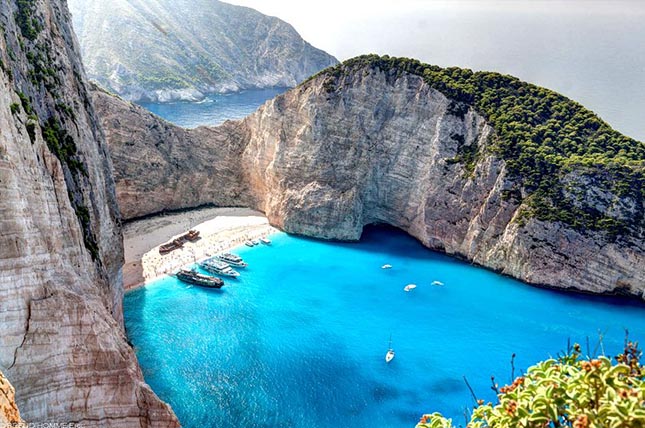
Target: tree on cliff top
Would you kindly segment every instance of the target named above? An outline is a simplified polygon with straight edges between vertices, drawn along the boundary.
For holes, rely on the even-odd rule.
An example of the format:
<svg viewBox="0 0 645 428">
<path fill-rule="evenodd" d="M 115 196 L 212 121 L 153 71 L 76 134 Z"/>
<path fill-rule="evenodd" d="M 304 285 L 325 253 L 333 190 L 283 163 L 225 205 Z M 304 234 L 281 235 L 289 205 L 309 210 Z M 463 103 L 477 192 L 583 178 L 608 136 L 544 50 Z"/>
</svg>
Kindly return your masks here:
<svg viewBox="0 0 645 428">
<path fill-rule="evenodd" d="M 472 108 L 483 116 L 496 130 L 487 147 L 478 147 L 469 155 L 457 157 L 467 171 L 471 171 L 480 157 L 487 151 L 504 160 L 515 185 L 514 191 L 508 194 L 525 203 L 527 216 L 550 222 L 563 222 L 580 231 L 592 230 L 606 231 L 611 240 L 643 229 L 645 218 L 640 212 L 629 218 L 598 209 L 594 204 L 582 204 L 570 196 L 563 179 L 572 172 L 598 184 L 608 192 L 616 196 L 615 205 L 621 205 L 620 198 L 629 199 L 636 206 L 642 206 L 645 196 L 645 143 L 625 136 L 614 130 L 590 110 L 558 93 L 501 73 L 468 70 L 456 67 L 443 68 L 408 58 L 397 58 L 372 54 L 353 58 L 311 77 L 324 79 L 323 88 L 330 94 L 342 91 L 341 79 L 363 74 L 367 70 L 378 70 L 394 81 L 407 74 L 419 76 L 432 88 L 442 93 L 451 100 L 450 114 L 461 117 Z"/>
</svg>

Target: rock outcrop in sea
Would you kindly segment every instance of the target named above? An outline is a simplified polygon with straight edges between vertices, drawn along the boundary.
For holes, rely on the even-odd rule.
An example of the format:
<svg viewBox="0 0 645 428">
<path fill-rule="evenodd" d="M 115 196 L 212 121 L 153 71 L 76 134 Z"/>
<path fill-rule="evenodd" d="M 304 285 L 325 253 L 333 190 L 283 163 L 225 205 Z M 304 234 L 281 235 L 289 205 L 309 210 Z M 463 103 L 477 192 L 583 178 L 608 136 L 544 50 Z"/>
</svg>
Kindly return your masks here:
<svg viewBox="0 0 645 428">
<path fill-rule="evenodd" d="M 618 192 L 584 168 L 570 168 L 565 175 L 555 177 L 557 185 L 564 183 L 564 199 L 582 212 L 592 212 L 609 224 L 627 225 L 617 235 L 601 229 L 581 228 L 570 222 L 533 215 L 529 190 L 519 185 L 517 176 L 509 172 L 509 162 L 494 147 L 498 132 L 473 105 L 455 99 L 429 84 L 420 74 L 380 68 L 377 60 L 363 65 L 336 67 L 273 99 L 244 120 L 190 130 L 180 129 L 139 108 L 99 90 L 92 93 L 107 135 L 115 172 L 118 202 L 126 219 L 168 210 L 182 209 L 206 204 L 248 206 L 264 211 L 272 224 L 288 232 L 328 239 L 357 240 L 366 224 L 385 223 L 401 228 L 429 247 L 537 285 L 594 292 L 627 294 L 645 298 L 645 258 L 643 200 L 638 189 Z"/>
<path fill-rule="evenodd" d="M 21 1 L 10 0 L 0 3 L 0 125 L 0 285 L 0 368 L 16 389 L 16 401 L 24 419 L 30 422 L 75 422 L 83 426 L 120 427 L 176 427 L 178 423 L 171 409 L 156 396 L 144 381 L 133 350 L 124 333 L 122 307 L 123 291 L 122 280 L 123 246 L 111 164 L 104 135 L 91 101 L 66 2 L 62 0 Z"/>
<path fill-rule="evenodd" d="M 117 0 L 69 0 L 75 29 L 80 41 L 85 67 L 89 76 L 111 91 L 127 99 L 149 101 L 199 100 L 209 93 L 237 91 L 250 88 L 293 87 L 314 73 L 338 62 L 335 58 L 305 42 L 292 26 L 277 18 L 264 15 L 250 8 L 237 6 L 214 0 L 153 0 L 139 1 Z"/>
</svg>

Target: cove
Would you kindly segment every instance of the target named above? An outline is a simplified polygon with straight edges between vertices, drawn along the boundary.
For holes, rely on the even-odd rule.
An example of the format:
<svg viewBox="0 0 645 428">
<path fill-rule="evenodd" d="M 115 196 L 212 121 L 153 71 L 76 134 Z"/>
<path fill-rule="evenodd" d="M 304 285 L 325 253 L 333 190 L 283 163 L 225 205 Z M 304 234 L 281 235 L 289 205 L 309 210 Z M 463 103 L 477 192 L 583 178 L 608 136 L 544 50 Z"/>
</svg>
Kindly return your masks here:
<svg viewBox="0 0 645 428">
<path fill-rule="evenodd" d="M 645 305 L 637 301 L 539 289 L 431 251 L 406 234 L 388 227 L 367 227 L 359 243 L 326 242 L 280 233 L 272 236 L 273 245 L 234 250 L 250 264 L 237 280 L 229 280 L 220 291 L 191 287 L 170 276 L 126 295 L 124 306 L 127 333 L 135 348 L 146 380 L 163 401 L 170 403 L 185 428 L 210 427 L 334 427 L 381 428 L 413 426 L 423 412 L 439 411 L 463 426 L 464 410 L 474 403 L 462 377 L 466 377 L 479 399 L 494 401 L 490 378 L 493 374 L 500 385 L 511 382 L 511 355 L 515 352 L 515 376 L 530 366 L 565 349 L 569 340 L 580 343 L 585 353 L 614 355 L 621 351 L 626 327 L 633 341 L 645 338 Z M 389 365 L 384 362 L 390 333 L 397 356 Z M 402 289 L 411 282 L 419 287 L 407 293 Z M 393 269 L 380 269 L 383 264 L 391 264 Z M 439 280 L 444 286 L 430 285 Z"/>
<path fill-rule="evenodd" d="M 169 103 L 143 102 L 138 103 L 143 107 L 166 120 L 179 126 L 190 128 L 204 125 L 209 126 L 219 125 L 228 120 L 241 119 L 249 115 L 267 101 L 285 92 L 289 88 L 264 88 L 262 89 L 251 89 L 238 92 L 222 94 L 209 94 L 201 102 L 173 102 Z"/>
</svg>

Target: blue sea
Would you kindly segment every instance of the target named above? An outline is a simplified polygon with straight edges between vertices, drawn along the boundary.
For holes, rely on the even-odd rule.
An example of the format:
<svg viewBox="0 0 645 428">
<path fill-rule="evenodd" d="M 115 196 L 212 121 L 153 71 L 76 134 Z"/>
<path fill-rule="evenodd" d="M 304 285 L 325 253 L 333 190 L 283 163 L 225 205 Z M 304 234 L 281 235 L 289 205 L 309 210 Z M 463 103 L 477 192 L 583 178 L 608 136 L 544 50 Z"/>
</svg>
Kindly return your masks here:
<svg viewBox="0 0 645 428">
<path fill-rule="evenodd" d="M 469 382 L 478 398 L 492 401 L 491 376 L 501 385 L 512 381 L 511 356 L 515 354 L 515 376 L 538 361 L 555 356 L 566 348 L 568 340 L 581 343 L 584 353 L 614 355 L 621 351 L 626 328 L 632 339 L 645 341 L 645 307 L 641 302 L 540 289 L 425 249 L 416 240 L 393 228 L 367 227 L 359 243 L 338 243 L 280 234 L 272 235 L 272 246 L 242 247 L 235 250 L 250 264 L 238 279 L 226 280 L 227 285 L 219 291 L 193 287 L 168 277 L 125 295 L 126 332 L 134 345 L 146 380 L 161 398 L 171 404 L 184 428 L 226 427 L 307 428 L 393 428 L 414 426 L 423 412 L 439 411 L 464 425 L 464 411 L 474 403 L 463 377 Z M 397 357 L 388 365 L 384 360 L 390 338 Z M 403 291 L 410 282 L 419 286 L 410 292 Z M 392 269 L 380 268 L 391 263 Z"/>
<path fill-rule="evenodd" d="M 232 93 L 208 95 L 205 99 L 199 102 L 184 102 L 158 103 L 142 102 L 138 104 L 166 120 L 182 127 L 191 128 L 204 125 L 216 126 L 228 120 L 241 119 L 251 114 L 262 104 L 280 94 L 286 92 L 289 88 L 268 88 L 264 89 L 255 89 Z"/>
</svg>

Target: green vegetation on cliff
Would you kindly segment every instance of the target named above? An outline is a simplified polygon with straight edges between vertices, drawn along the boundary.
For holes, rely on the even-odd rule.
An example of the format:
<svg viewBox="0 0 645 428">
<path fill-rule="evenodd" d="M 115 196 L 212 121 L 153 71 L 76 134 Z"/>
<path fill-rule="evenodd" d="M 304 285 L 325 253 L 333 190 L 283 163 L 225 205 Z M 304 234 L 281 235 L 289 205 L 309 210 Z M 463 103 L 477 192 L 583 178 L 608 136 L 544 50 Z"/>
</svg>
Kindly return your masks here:
<svg viewBox="0 0 645 428">
<path fill-rule="evenodd" d="M 16 0 L 17 7 L 17 11 L 15 15 L 16 22 L 20 29 L 23 36 L 30 40 L 35 40 L 38 35 L 42 30 L 42 25 L 38 19 L 34 17 L 35 10 L 37 5 L 35 0 Z"/>
<path fill-rule="evenodd" d="M 623 353 L 616 357 L 616 365 L 605 356 L 594 359 L 583 359 L 578 345 L 568 354 L 556 360 L 551 359 L 530 367 L 525 375 L 517 378 L 512 384 L 498 389 L 498 404 L 485 404 L 480 400 L 469 421 L 467 428 L 511 428 L 522 427 L 549 428 L 554 427 L 591 428 L 645 428 L 645 367 L 640 364 L 641 353 L 637 343 L 627 342 Z M 452 422 L 437 413 L 422 416 L 417 428 L 453 428 Z"/>
<path fill-rule="evenodd" d="M 46 25 L 46 17 L 36 0 L 16 0 L 16 9 L 13 15 L 16 24 L 20 31 L 13 42 L 6 31 L 2 31 L 9 58 L 9 62 L 1 67 L 7 74 L 14 68 L 19 69 L 18 58 L 23 55 L 24 69 L 15 74 L 11 72 L 11 78 L 18 89 L 16 93 L 21 103 L 10 103 L 10 111 L 15 115 L 20 114 L 20 105 L 28 117 L 24 124 L 32 144 L 37 141 L 36 135 L 39 128 L 43 139 L 51 153 L 58 158 L 64 171 L 70 202 L 81 225 L 85 245 L 94 260 L 99 260 L 99 249 L 96 237 L 92 229 L 90 211 L 81 189 L 88 186 L 88 173 L 83 154 L 79 152 L 72 130 L 77 127 L 75 109 L 60 96 L 67 90 L 61 77 L 65 71 L 62 65 L 55 60 L 56 45 L 54 41 L 57 36 L 52 34 Z M 46 111 L 34 100 L 53 100 L 54 106 Z M 24 89 L 31 87 L 31 94 Z"/>
<path fill-rule="evenodd" d="M 445 68 L 424 64 L 414 59 L 367 55 L 351 59 L 337 66 L 325 70 L 317 75 L 325 77 L 324 88 L 329 93 L 336 91 L 338 78 L 365 69 L 379 69 L 395 80 L 406 73 L 420 76 L 433 88 L 441 92 L 453 101 L 449 113 L 461 117 L 472 107 L 492 125 L 496 132 L 488 149 L 506 161 L 510 176 L 518 186 L 509 195 L 520 199 L 522 194 L 528 210 L 526 215 L 547 221 L 562 221 L 580 230 L 604 230 L 614 237 L 643 222 L 642 212 L 636 214 L 636 218 L 626 219 L 622 216 L 607 216 L 606 211 L 590 204 L 578 203 L 585 195 L 579 194 L 574 198 L 564 182 L 567 175 L 574 174 L 574 181 L 599 183 L 618 198 L 630 198 L 638 208 L 642 206 L 645 195 L 645 144 L 625 136 L 614 130 L 591 111 L 579 104 L 553 91 L 521 81 L 514 77 L 492 72 L 475 72 L 457 67 Z M 453 161 L 463 163 L 467 172 L 471 172 L 479 153 L 471 148 L 457 155 Z"/>
</svg>

